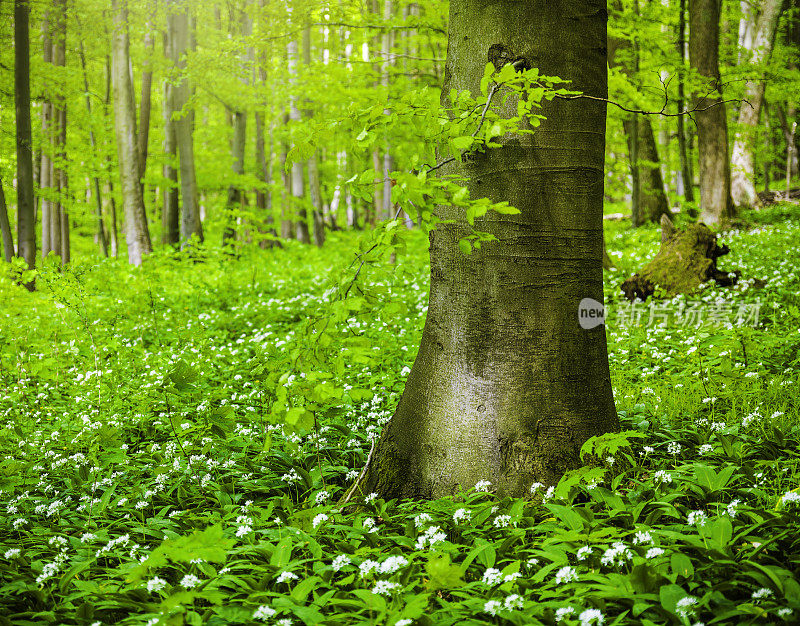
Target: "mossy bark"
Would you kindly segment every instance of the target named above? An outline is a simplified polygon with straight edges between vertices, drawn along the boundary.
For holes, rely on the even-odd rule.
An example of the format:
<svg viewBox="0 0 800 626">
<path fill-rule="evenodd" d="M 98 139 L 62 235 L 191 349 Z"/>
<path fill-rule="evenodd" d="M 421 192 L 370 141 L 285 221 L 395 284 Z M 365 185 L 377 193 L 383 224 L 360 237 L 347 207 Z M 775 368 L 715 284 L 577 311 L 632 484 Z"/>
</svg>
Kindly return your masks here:
<svg viewBox="0 0 800 626">
<path fill-rule="evenodd" d="M 717 269 L 717 259 L 729 252 L 729 247 L 717 245 L 717 237 L 708 227 L 701 223 L 694 224 L 682 231 L 675 230 L 668 218 L 662 218 L 662 244 L 658 253 L 641 271 L 621 284 L 621 289 L 629 300 L 639 299 L 644 300 L 653 295 L 658 287 L 671 296 L 693 293 L 703 282 L 713 280 L 724 287 L 735 283 L 738 277 L 738 272 L 729 273 Z"/>
<path fill-rule="evenodd" d="M 578 323 L 578 305 L 584 297 L 602 301 L 602 209 L 606 111 L 603 101 L 580 100 L 545 102 L 543 113 L 548 119 L 533 134 L 501 138 L 502 146 L 442 169 L 444 174 L 464 176 L 472 196 L 507 201 L 522 212 L 518 215 L 490 214 L 475 226 L 499 238 L 468 257 L 459 251 L 458 242 L 468 231 L 460 208 L 439 206 L 439 216 L 455 223 L 439 225 L 430 237 L 431 279 L 429 308 L 420 348 L 398 408 L 379 440 L 360 488 L 387 497 L 433 498 L 473 487 L 480 480 L 490 480 L 499 494 L 519 496 L 528 493 L 532 482 L 555 483 L 564 472 L 579 465 L 578 451 L 588 437 L 619 428 L 611 388 L 604 326 L 583 330 Z M 465 89 L 477 95 L 491 46 L 499 44 L 547 74 L 571 80 L 571 88 L 601 99 L 607 96 L 605 2 L 596 0 L 549 0 L 513 1 L 451 0 L 449 41 L 443 94 Z M 516 114 L 516 103 L 511 97 L 504 105 L 503 114 Z"/>
</svg>

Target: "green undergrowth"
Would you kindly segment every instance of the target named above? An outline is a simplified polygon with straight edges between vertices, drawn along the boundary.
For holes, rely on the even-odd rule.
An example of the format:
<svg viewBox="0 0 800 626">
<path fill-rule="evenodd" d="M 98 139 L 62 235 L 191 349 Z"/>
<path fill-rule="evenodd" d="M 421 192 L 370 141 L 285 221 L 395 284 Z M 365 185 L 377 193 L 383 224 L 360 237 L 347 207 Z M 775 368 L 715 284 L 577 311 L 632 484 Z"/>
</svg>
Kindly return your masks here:
<svg viewBox="0 0 800 626">
<path fill-rule="evenodd" d="M 610 361 L 623 434 L 590 441 L 585 448 L 586 469 L 569 475 L 555 488 L 540 487 L 526 499 L 498 499 L 485 483 L 454 497 L 431 502 L 385 501 L 359 493 L 357 509 L 342 511 L 339 500 L 365 464 L 371 443 L 392 414 L 417 349 L 427 306 L 426 240 L 412 232 L 393 265 L 386 250 L 358 243 L 359 235 L 333 235 L 323 251 L 295 245 L 268 251 L 243 248 L 236 257 L 213 249 L 153 256 L 138 270 L 113 260 L 41 272 L 34 295 L 0 278 L 0 624 L 555 624 L 711 624 L 795 622 L 800 611 L 800 436 L 799 421 L 800 275 L 793 252 L 800 243 L 800 212 L 786 205 L 746 216 L 747 225 L 721 235 L 732 251 L 719 264 L 744 278 L 732 290 L 709 286 L 695 295 L 625 309 L 617 285 L 657 252 L 658 229 L 607 224 L 607 246 L 618 267 L 605 275 Z M 399 246 L 396 234 L 377 234 Z"/>
</svg>

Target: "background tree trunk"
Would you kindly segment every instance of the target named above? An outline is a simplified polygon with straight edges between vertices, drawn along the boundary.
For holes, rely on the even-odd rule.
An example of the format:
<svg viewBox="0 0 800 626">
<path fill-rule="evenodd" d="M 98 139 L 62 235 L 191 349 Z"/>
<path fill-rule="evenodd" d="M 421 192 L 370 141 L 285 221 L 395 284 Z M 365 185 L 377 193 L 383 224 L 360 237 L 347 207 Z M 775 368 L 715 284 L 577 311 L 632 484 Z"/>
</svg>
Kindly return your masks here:
<svg viewBox="0 0 800 626">
<path fill-rule="evenodd" d="M 317 153 L 316 149 L 307 161 L 308 172 L 309 196 L 312 206 L 313 239 L 316 246 L 323 247 L 325 240 L 325 232 L 322 214 L 322 205 L 321 188 Z M 303 33 L 303 49 L 304 63 L 307 72 L 311 72 L 311 26 L 307 24 Z M 313 119 L 313 111 L 308 105 L 305 110 L 306 119 Z"/>
<path fill-rule="evenodd" d="M 172 95 L 171 110 L 179 117 L 174 122 L 176 141 L 179 154 L 180 182 L 182 207 L 180 225 L 180 238 L 182 246 L 186 246 L 193 235 L 203 242 L 203 232 L 198 201 L 194 149 L 194 109 L 187 108 L 190 92 L 189 80 L 185 75 L 186 64 L 185 55 L 189 47 L 189 6 L 179 0 L 170 0 L 168 7 L 168 35 L 170 42 L 169 46 L 174 66 L 178 74 L 171 88 Z"/>
<path fill-rule="evenodd" d="M 2 179 L 0 177 L 0 235 L 2 239 L 3 251 L 3 257 L 6 262 L 10 262 L 15 255 L 13 235 L 11 229 Z"/>
<path fill-rule="evenodd" d="M 66 15 L 67 5 L 66 0 L 54 0 L 53 7 L 54 24 L 52 46 L 52 63 L 55 68 L 60 68 L 56 94 L 53 104 L 53 147 L 55 160 L 53 164 L 52 181 L 56 199 L 51 210 L 51 224 L 50 229 L 52 250 L 61 258 L 62 265 L 70 262 L 69 220 L 65 204 L 68 194 L 68 184 L 66 166 L 67 105 L 65 96 L 66 86 L 63 76 L 63 69 L 66 65 Z"/>
<path fill-rule="evenodd" d="M 698 134 L 701 208 L 700 221 L 708 225 L 719 226 L 734 217 L 735 211 L 731 195 L 731 182 L 726 109 L 722 99 L 719 66 L 719 27 L 721 0 L 690 0 L 690 31 L 689 42 L 690 64 L 704 80 L 704 85 L 695 93 L 694 102 Z"/>
<path fill-rule="evenodd" d="M 738 206 L 756 206 L 760 205 L 755 186 L 755 168 L 754 145 L 757 127 L 760 117 L 766 85 L 764 79 L 747 82 L 745 87 L 744 102 L 740 108 L 738 122 L 738 127 L 733 147 L 731 167 L 732 172 L 731 189 L 733 201 Z M 754 14 L 751 19 L 752 23 L 743 31 L 752 33 L 744 39 L 750 42 L 750 58 L 746 60 L 756 66 L 766 63 L 771 54 L 775 38 L 783 0 L 764 0 L 761 4 L 761 12 L 756 19 Z"/>
<path fill-rule="evenodd" d="M 83 30 L 81 24 L 80 17 L 76 15 L 76 21 L 79 30 L 78 34 L 79 44 L 79 58 L 81 66 L 85 98 L 86 109 L 89 119 L 89 137 L 94 159 L 101 160 L 98 150 L 97 140 L 92 125 L 92 110 L 85 50 L 83 40 Z M 109 257 L 108 244 L 103 218 L 103 200 L 99 176 L 92 176 L 93 192 L 96 204 L 97 232 L 97 239 L 104 257 Z"/>
<path fill-rule="evenodd" d="M 24 259 L 30 268 L 34 268 L 36 253 L 32 150 L 32 140 L 30 106 L 30 69 L 29 20 L 30 8 L 28 0 L 14 0 L 14 36 L 15 82 L 16 147 L 17 161 L 17 230 L 18 238 L 17 255 Z"/>
<path fill-rule="evenodd" d="M 294 200 L 294 211 L 296 215 L 296 236 L 299 242 L 307 244 L 311 242 L 305 203 L 305 188 L 302 162 L 294 159 L 291 169 L 291 194 Z M 291 122 L 299 122 L 302 118 L 297 102 L 296 90 L 298 67 L 298 42 L 293 38 L 287 45 L 287 52 L 289 79 L 291 92 L 290 97 L 289 117 Z M 297 132 L 293 126 L 291 133 Z"/>
<path fill-rule="evenodd" d="M 114 32 L 112 44 L 112 79 L 114 91 L 114 104 L 115 134 L 117 143 L 122 194 L 125 217 L 126 240 L 128 251 L 128 261 L 134 265 L 141 265 L 144 256 L 152 252 L 151 243 L 141 189 L 134 104 L 133 87 L 131 83 L 130 70 L 127 0 L 112 0 L 114 13 Z"/>
<path fill-rule="evenodd" d="M 53 145 L 54 107 L 49 96 L 53 87 L 45 82 L 45 89 L 48 94 L 43 100 L 41 110 L 42 127 L 41 132 L 41 161 L 39 179 L 39 190 L 41 197 L 41 254 L 44 259 L 54 248 L 52 228 L 53 215 L 52 187 L 54 183 L 53 158 Z M 50 15 L 50 10 L 45 10 L 42 23 L 43 59 L 45 67 L 52 65 L 53 50 Z"/>
<path fill-rule="evenodd" d="M 677 134 L 681 167 L 680 171 L 684 198 L 687 202 L 694 202 L 694 177 L 692 167 L 691 153 L 688 149 L 685 130 L 685 121 L 683 115 L 677 115 Z M 680 112 L 685 111 L 685 94 L 686 26 L 686 0 L 679 0 L 679 15 L 677 44 L 680 60 L 680 67 L 678 75 L 676 110 Z"/>
<path fill-rule="evenodd" d="M 602 302 L 602 215 L 606 106 L 601 101 L 555 101 L 542 103 L 546 119 L 534 133 L 502 140 L 503 146 L 442 168 L 442 174 L 465 176 L 472 197 L 508 201 L 522 212 L 518 215 L 488 214 L 475 228 L 493 233 L 499 239 L 468 256 L 460 252 L 458 242 L 468 231 L 461 208 L 439 207 L 439 217 L 456 223 L 439 225 L 430 235 L 431 281 L 429 307 L 420 349 L 396 412 L 381 436 L 362 484 L 365 492 L 376 492 L 383 497 L 438 497 L 473 487 L 478 480 L 490 480 L 501 495 L 525 496 L 534 481 L 554 484 L 566 470 L 579 466 L 578 451 L 587 438 L 618 428 L 610 380 L 604 326 L 583 330 L 578 323 L 579 303 L 587 297 Z M 511 58 L 524 58 L 543 74 L 571 80 L 571 88 L 599 98 L 607 98 L 605 1 L 601 0 L 542 0 L 518 1 L 451 0 L 445 94 L 466 89 L 477 95 L 491 45 L 502 42 Z M 510 97 L 501 113 L 516 115 L 516 101 Z"/>
<path fill-rule="evenodd" d="M 169 80 L 164 80 L 164 155 L 163 176 L 166 181 L 163 190 L 162 227 L 162 243 L 166 245 L 177 245 L 180 241 L 180 198 L 178 172 L 176 165 L 178 161 L 176 133 L 172 107 L 173 101 L 172 86 Z M 169 48 L 169 38 L 165 33 L 164 39 L 165 55 L 168 59 L 173 57 Z"/>
<path fill-rule="evenodd" d="M 662 215 L 671 215 L 664 187 L 663 179 L 659 165 L 659 157 L 651 122 L 648 116 L 640 115 L 634 115 L 624 121 L 629 147 L 629 154 L 634 155 L 633 144 L 634 136 L 638 141 L 638 148 L 636 152 L 638 159 L 636 170 L 639 180 L 638 209 L 638 221 L 633 222 L 636 227 L 648 221 L 658 223 Z M 635 131 L 631 128 L 636 121 L 638 127 Z"/>
</svg>

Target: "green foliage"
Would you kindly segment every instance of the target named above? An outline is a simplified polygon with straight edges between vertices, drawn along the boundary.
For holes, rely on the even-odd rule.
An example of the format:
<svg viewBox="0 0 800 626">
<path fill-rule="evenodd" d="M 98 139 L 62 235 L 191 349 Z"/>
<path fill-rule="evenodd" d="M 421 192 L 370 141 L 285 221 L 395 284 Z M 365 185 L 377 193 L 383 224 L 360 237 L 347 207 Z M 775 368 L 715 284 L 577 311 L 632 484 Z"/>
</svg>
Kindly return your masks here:
<svg viewBox="0 0 800 626">
<path fill-rule="evenodd" d="M 5 275 L 0 279 L 0 417 L 0 623 L 249 624 L 290 619 L 297 623 L 531 624 L 578 623 L 582 611 L 599 610 L 607 623 L 659 624 L 792 622 L 800 609 L 798 574 L 800 432 L 798 428 L 797 269 L 780 257 L 798 239 L 798 214 L 785 207 L 753 215 L 762 226 L 724 235 L 733 252 L 726 263 L 750 278 L 770 278 L 764 288 L 704 289 L 700 302 L 762 300 L 764 316 L 754 328 L 621 325 L 612 314 L 608 330 L 613 378 L 623 431 L 586 442 L 593 464 L 569 473 L 552 489 L 536 486 L 528 499 L 503 499 L 474 489 L 432 502 L 385 502 L 369 496 L 352 512 L 336 505 L 365 463 L 373 439 L 394 411 L 423 328 L 427 288 L 425 237 L 390 221 L 366 238 L 334 234 L 324 251 L 295 245 L 268 251 L 243 248 L 240 259 L 209 249 L 153 256 L 138 270 L 112 260 L 60 270 L 48 263 L 38 271 L 39 292 L 30 294 Z M 607 274 L 607 303 L 615 307 L 620 277 L 656 250 L 657 230 L 610 230 L 606 237 L 610 252 L 624 251 L 619 269 Z"/>
</svg>

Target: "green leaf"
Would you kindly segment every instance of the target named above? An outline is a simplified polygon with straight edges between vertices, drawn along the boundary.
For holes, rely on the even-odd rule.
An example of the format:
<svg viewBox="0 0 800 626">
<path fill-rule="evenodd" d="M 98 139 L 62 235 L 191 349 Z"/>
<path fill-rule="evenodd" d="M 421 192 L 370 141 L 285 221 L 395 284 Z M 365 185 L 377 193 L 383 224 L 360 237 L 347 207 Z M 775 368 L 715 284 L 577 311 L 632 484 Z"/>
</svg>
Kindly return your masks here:
<svg viewBox="0 0 800 626">
<path fill-rule="evenodd" d="M 671 555 L 670 563 L 672 572 L 687 579 L 691 578 L 694 573 L 694 568 L 691 559 L 683 553 L 676 552 Z"/>
<path fill-rule="evenodd" d="M 466 255 L 470 255 L 472 252 L 472 248 L 469 240 L 465 238 L 460 239 L 458 244 L 460 251 Z"/>
<path fill-rule="evenodd" d="M 462 574 L 461 567 L 451 563 L 449 554 L 432 554 L 425 566 L 425 570 L 428 576 L 428 580 L 425 586 L 431 591 L 453 588 L 463 585 Z"/>
</svg>

